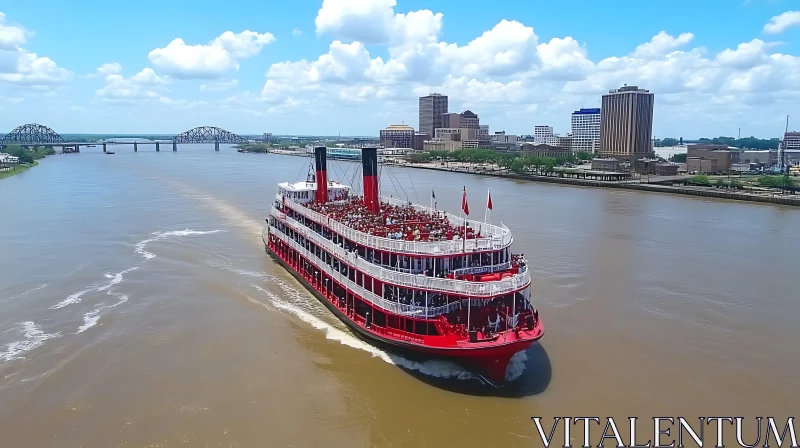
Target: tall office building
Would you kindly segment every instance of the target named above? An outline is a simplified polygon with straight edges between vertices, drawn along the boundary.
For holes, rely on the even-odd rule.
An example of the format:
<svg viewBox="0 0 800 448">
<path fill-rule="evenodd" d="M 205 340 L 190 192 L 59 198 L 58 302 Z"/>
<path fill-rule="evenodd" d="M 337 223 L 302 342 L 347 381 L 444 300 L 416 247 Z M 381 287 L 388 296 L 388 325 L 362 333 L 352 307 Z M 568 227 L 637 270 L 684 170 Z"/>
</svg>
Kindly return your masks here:
<svg viewBox="0 0 800 448">
<path fill-rule="evenodd" d="M 613 89 L 602 96 L 600 141 L 599 154 L 603 156 L 625 159 L 646 157 L 653 153 L 652 142 L 652 135 L 654 100 L 654 94 L 636 86 L 625 86 L 618 89 Z"/>
<path fill-rule="evenodd" d="M 431 93 L 430 95 L 419 98 L 419 132 L 427 134 L 432 136 L 435 135 L 435 129 L 445 127 L 443 122 L 448 111 L 448 96 L 436 93 Z"/>
<path fill-rule="evenodd" d="M 478 115 L 469 110 L 466 110 L 460 114 L 460 127 L 465 128 L 479 129 L 480 127 L 479 119 Z"/>
<path fill-rule="evenodd" d="M 596 145 L 600 138 L 601 116 L 601 108 L 582 108 L 572 113 L 571 120 L 572 144 L 572 150 L 575 152 L 583 152 L 594 153 Z"/>
<path fill-rule="evenodd" d="M 534 138 L 543 139 L 554 136 L 553 128 L 551 126 L 541 125 L 537 125 L 534 129 Z"/>
</svg>

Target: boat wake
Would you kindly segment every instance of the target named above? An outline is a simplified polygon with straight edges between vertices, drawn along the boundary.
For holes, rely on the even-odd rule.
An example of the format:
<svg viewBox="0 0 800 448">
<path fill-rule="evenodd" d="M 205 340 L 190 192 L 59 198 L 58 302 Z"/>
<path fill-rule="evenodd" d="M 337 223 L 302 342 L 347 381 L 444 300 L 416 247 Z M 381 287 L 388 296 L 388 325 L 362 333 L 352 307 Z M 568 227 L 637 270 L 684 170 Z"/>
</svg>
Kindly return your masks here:
<svg viewBox="0 0 800 448">
<path fill-rule="evenodd" d="M 293 303 L 282 299 L 277 295 L 257 285 L 251 285 L 268 297 L 275 308 L 293 315 L 314 328 L 323 332 L 327 339 L 337 342 L 343 345 L 369 353 L 372 357 L 377 358 L 389 364 L 420 372 L 426 375 L 441 378 L 465 380 L 476 378 L 473 374 L 454 363 L 437 360 L 431 360 L 420 362 L 410 360 L 397 355 L 391 354 L 361 340 L 346 330 L 339 329 L 317 317 L 306 310 L 308 299 L 303 298 L 303 303 Z"/>
<path fill-rule="evenodd" d="M 221 230 L 202 231 L 198 231 L 187 229 L 178 231 L 155 232 L 151 233 L 149 238 L 141 241 L 135 245 L 135 251 L 146 259 L 151 259 L 156 257 L 156 255 L 145 250 L 146 246 L 150 243 L 174 237 L 180 237 L 211 234 L 222 232 Z"/>
<path fill-rule="evenodd" d="M 80 303 L 83 295 L 93 292 L 100 292 L 107 291 L 107 295 L 116 295 L 108 290 L 114 286 L 122 282 L 124 278 L 124 275 L 138 269 L 138 267 L 134 267 L 112 274 L 105 274 L 105 278 L 110 280 L 107 284 L 95 285 L 83 290 L 72 294 L 60 302 L 50 307 L 50 309 L 59 309 L 72 304 Z"/>
<path fill-rule="evenodd" d="M 46 340 L 61 337 L 60 333 L 48 334 L 43 332 L 40 326 L 31 321 L 27 321 L 19 324 L 21 331 L 25 338 L 11 343 L 6 346 L 5 352 L 0 353 L 0 360 L 9 361 L 26 358 L 21 355 L 42 345 Z"/>
<path fill-rule="evenodd" d="M 3 302 L 15 300 L 23 297 L 27 295 L 43 289 L 49 286 L 49 285 L 50 284 L 46 283 L 37 286 L 21 293 L 7 298 L 7 299 L 1 302 L 0 303 L 5 303 Z"/>
</svg>

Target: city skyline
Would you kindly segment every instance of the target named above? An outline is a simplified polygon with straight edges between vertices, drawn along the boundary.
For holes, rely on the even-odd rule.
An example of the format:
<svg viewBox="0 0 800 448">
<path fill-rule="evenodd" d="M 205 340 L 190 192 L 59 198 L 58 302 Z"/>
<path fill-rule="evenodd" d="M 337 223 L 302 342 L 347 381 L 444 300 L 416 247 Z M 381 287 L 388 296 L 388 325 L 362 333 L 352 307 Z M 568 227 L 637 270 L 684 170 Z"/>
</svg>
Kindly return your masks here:
<svg viewBox="0 0 800 448">
<path fill-rule="evenodd" d="M 800 97 L 800 52 L 800 13 L 796 4 L 786 0 L 711 1 L 701 7 L 683 0 L 664 5 L 647 5 L 621 0 L 612 8 L 590 3 L 580 18 L 558 5 L 501 0 L 485 15 L 466 14 L 463 2 L 325 0 L 300 2 L 285 11 L 255 3 L 231 7 L 202 1 L 191 9 L 146 0 L 135 5 L 114 5 L 112 11 L 91 0 L 64 10 L 53 0 L 4 5 L 0 15 L 0 133 L 29 122 L 41 123 L 61 133 L 176 133 L 201 125 L 218 126 L 241 134 L 372 135 L 389 124 L 407 123 L 416 128 L 418 98 L 435 91 L 450 97 L 450 112 L 475 111 L 493 130 L 519 135 L 532 135 L 536 124 L 549 124 L 561 135 L 568 133 L 573 110 L 599 107 L 602 93 L 625 84 L 638 85 L 658 95 L 654 114 L 653 137 L 695 138 L 737 134 L 768 138 L 782 136 L 786 114 L 794 116 Z M 631 21 L 624 11 L 634 9 L 650 19 Z"/>
</svg>

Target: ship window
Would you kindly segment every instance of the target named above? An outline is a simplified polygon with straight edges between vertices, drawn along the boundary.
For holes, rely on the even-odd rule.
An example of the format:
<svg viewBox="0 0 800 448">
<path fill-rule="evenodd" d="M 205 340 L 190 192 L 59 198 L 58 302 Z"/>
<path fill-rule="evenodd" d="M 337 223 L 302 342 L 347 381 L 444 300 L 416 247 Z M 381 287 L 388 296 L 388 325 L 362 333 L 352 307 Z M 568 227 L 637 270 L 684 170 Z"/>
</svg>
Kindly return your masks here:
<svg viewBox="0 0 800 448">
<path fill-rule="evenodd" d="M 425 335 L 438 336 L 437 330 L 436 329 L 435 324 L 422 321 L 416 321 L 415 328 L 415 334 Z"/>
<path fill-rule="evenodd" d="M 355 300 L 355 311 L 359 316 L 366 317 L 366 313 L 371 311 L 371 308 L 363 302 L 359 300 Z"/>
<path fill-rule="evenodd" d="M 386 327 L 386 314 L 383 312 L 376 309 L 374 311 L 374 325 L 382 327 Z"/>
</svg>

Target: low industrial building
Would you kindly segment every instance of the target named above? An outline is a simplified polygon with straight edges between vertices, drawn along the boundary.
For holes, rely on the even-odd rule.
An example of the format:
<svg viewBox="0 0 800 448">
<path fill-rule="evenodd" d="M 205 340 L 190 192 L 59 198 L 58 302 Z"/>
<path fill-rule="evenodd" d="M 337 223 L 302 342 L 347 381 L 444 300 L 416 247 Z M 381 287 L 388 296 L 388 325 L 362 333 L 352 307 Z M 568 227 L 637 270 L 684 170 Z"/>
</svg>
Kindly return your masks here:
<svg viewBox="0 0 800 448">
<path fill-rule="evenodd" d="M 642 158 L 634 159 L 634 171 L 640 174 L 656 174 L 656 166 L 659 161 L 658 159 Z"/>
<path fill-rule="evenodd" d="M 462 149 L 462 141 L 444 140 L 428 140 L 423 143 L 423 151 L 457 151 Z"/>
<path fill-rule="evenodd" d="M 679 169 L 679 165 L 677 164 L 659 163 L 661 164 L 656 164 L 655 169 L 655 174 L 661 176 L 674 176 L 678 175 Z"/>
<path fill-rule="evenodd" d="M 691 157 L 687 159 L 687 170 L 690 174 L 699 173 L 703 173 L 707 174 L 714 173 L 718 173 L 724 171 L 719 166 L 719 159 L 713 158 L 707 158 Z M 730 165 L 728 165 L 728 169 L 730 169 Z"/>
<path fill-rule="evenodd" d="M 535 144 L 523 143 L 520 148 L 522 157 L 542 157 L 561 158 L 569 156 L 572 150 L 556 146 L 544 144 L 534 145 Z"/>
<path fill-rule="evenodd" d="M 592 160 L 591 169 L 595 171 L 620 171 L 620 161 L 615 158 L 596 158 Z"/>
<path fill-rule="evenodd" d="M 687 171 L 690 173 L 705 173 L 709 174 L 718 173 L 729 172 L 733 161 L 733 153 L 729 147 L 725 145 L 701 144 L 687 145 Z"/>
</svg>

